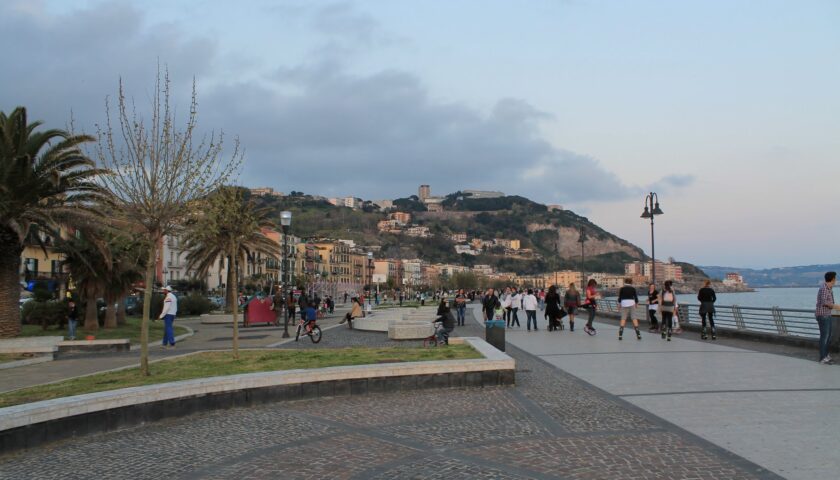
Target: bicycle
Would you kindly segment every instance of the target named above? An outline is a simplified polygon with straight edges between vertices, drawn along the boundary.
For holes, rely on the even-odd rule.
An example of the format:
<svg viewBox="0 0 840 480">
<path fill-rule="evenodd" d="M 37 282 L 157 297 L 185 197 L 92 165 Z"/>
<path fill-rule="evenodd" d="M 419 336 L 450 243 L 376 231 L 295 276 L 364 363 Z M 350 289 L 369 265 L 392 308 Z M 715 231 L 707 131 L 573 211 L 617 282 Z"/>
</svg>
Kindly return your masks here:
<svg viewBox="0 0 840 480">
<path fill-rule="evenodd" d="M 320 327 L 316 325 L 314 320 L 310 329 L 306 330 L 305 326 L 308 322 L 303 319 L 299 319 L 297 330 L 296 332 L 295 341 L 298 341 L 303 329 L 303 334 L 308 335 L 313 343 L 319 343 L 322 337 L 322 333 Z"/>
<path fill-rule="evenodd" d="M 443 327 L 443 322 L 434 322 L 434 331 L 432 335 L 423 339 L 423 345 L 425 348 L 432 347 L 436 347 L 439 345 L 447 345 L 449 336 Z"/>
</svg>

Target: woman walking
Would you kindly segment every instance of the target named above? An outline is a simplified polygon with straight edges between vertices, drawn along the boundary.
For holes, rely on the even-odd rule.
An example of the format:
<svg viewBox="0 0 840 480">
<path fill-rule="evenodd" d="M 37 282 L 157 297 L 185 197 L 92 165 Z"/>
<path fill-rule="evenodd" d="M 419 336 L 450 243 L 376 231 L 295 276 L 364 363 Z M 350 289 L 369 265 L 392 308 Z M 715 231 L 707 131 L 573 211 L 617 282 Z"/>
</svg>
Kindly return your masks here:
<svg viewBox="0 0 840 480">
<path fill-rule="evenodd" d="M 522 296 L 518 290 L 514 289 L 511 294 L 511 309 L 510 316 L 511 314 L 510 326 L 512 327 L 515 322 L 517 327 L 521 328 L 518 318 L 518 312 L 521 307 L 522 300 Z"/>
<path fill-rule="evenodd" d="M 561 311 L 560 304 L 560 297 L 556 290 L 556 286 L 553 285 L 549 287 L 548 292 L 545 297 L 545 316 L 548 320 L 548 330 L 551 331 L 562 329 Z"/>
<path fill-rule="evenodd" d="M 581 302 L 580 293 L 576 290 L 576 286 L 574 282 L 572 282 L 564 295 L 564 305 L 569 317 L 570 332 L 574 332 L 574 323 L 576 310 L 580 306 Z"/>
<path fill-rule="evenodd" d="M 667 341 L 671 341 L 674 313 L 677 308 L 677 299 L 672 287 L 672 282 L 669 280 L 664 283 L 663 290 L 659 298 L 659 311 L 661 315 L 662 322 L 661 327 L 661 335 L 662 339 L 667 339 Z"/>
<path fill-rule="evenodd" d="M 649 329 L 650 332 L 656 332 L 659 330 L 659 326 L 658 321 L 656 315 L 658 308 L 658 299 L 659 293 L 656 288 L 654 283 L 649 284 L 648 303 L 648 314 L 650 326 Z"/>
<path fill-rule="evenodd" d="M 700 307 L 699 311 L 702 320 L 701 339 L 706 340 L 707 336 L 706 324 L 708 319 L 710 327 L 710 331 L 712 340 L 716 340 L 716 331 L 713 317 L 715 313 L 714 303 L 716 302 L 716 296 L 715 292 L 711 287 L 711 281 L 706 280 L 703 288 L 699 290 L 697 298 L 700 303 Z"/>
<path fill-rule="evenodd" d="M 597 290 L 597 281 L 594 279 L 590 279 L 587 284 L 587 289 L 586 287 L 584 305 L 588 312 L 588 320 L 584 328 L 585 332 L 590 335 L 596 335 L 596 331 L 593 326 L 593 323 L 597 308 L 597 300 L 599 296 Z"/>
</svg>

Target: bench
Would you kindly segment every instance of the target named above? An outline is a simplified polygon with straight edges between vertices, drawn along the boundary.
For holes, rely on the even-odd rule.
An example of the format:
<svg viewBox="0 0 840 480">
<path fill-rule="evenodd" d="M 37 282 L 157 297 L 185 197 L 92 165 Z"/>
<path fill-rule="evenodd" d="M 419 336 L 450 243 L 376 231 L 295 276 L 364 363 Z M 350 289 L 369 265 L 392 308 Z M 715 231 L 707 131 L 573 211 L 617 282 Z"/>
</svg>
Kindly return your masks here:
<svg viewBox="0 0 840 480">
<path fill-rule="evenodd" d="M 31 353 L 38 354 L 55 354 L 58 350 L 58 344 L 65 340 L 63 336 L 45 336 L 43 337 L 28 337 L 0 340 L 0 353 L 15 354 Z"/>
<path fill-rule="evenodd" d="M 388 331 L 388 338 L 394 340 L 415 340 L 427 338 L 434 333 L 434 326 L 431 321 L 411 320 L 403 320 L 399 321 L 393 321 L 389 324 Z"/>
<path fill-rule="evenodd" d="M 105 339 L 103 340 L 83 340 L 63 341 L 58 344 L 58 352 L 61 353 L 100 352 L 119 352 L 130 351 L 131 345 L 129 339 Z"/>
</svg>

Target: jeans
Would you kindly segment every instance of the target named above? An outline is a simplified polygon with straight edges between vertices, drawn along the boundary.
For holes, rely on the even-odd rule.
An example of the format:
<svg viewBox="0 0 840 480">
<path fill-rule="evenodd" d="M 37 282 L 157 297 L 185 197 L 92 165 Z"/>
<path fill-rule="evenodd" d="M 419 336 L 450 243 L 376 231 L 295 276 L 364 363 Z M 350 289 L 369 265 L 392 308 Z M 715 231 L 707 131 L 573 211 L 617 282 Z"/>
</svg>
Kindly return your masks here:
<svg viewBox="0 0 840 480">
<path fill-rule="evenodd" d="M 825 359 L 829 354 L 829 343 L 831 339 L 832 331 L 832 316 L 818 316 L 816 317 L 818 324 L 820 333 L 819 344 L 819 352 L 820 360 Z"/>
<path fill-rule="evenodd" d="M 512 309 L 510 313 L 510 326 L 514 326 L 513 325 L 515 321 L 516 326 L 521 327 L 520 322 L 519 324 L 518 316 L 517 311 L 518 313 L 518 308 L 512 308 Z"/>
<path fill-rule="evenodd" d="M 75 335 L 78 322 L 78 320 L 73 319 L 69 319 L 68 322 L 68 337 L 71 341 L 75 339 Z"/>
<path fill-rule="evenodd" d="M 526 314 L 526 325 L 529 331 L 531 327 L 531 321 L 533 321 L 534 328 L 536 331 L 537 327 L 537 323 L 536 310 L 525 310 Z"/>
<path fill-rule="evenodd" d="M 162 346 L 170 345 L 175 346 L 174 331 L 173 324 L 175 319 L 175 315 L 168 314 L 164 316 L 164 336 L 162 342 Z"/>
<path fill-rule="evenodd" d="M 457 307 L 457 325 L 460 326 L 464 326 L 465 324 L 465 316 L 466 306 L 465 305 Z"/>
<path fill-rule="evenodd" d="M 658 324 L 658 320 L 656 316 L 656 310 L 648 309 L 648 312 L 650 327 L 654 329 L 657 329 L 659 325 Z M 705 317 L 704 319 L 704 326 L 705 324 Z"/>
<path fill-rule="evenodd" d="M 588 312 L 588 318 L 587 325 L 590 329 L 591 328 L 593 327 L 593 323 L 596 313 L 596 309 L 593 305 L 589 305 L 587 306 Z"/>
</svg>

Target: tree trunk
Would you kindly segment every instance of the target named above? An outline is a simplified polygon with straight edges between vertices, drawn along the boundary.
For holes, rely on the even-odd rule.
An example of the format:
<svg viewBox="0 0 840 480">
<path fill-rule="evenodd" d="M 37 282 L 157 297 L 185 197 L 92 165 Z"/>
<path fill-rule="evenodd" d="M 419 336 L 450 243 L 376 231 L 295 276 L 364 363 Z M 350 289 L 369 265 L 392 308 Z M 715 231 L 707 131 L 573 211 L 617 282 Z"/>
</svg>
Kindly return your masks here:
<svg viewBox="0 0 840 480">
<path fill-rule="evenodd" d="M 116 328 L 117 324 L 116 318 L 119 305 L 115 306 L 117 300 L 115 295 L 111 294 L 109 295 L 105 295 L 106 309 L 104 323 L 104 328 L 109 329 Z"/>
<path fill-rule="evenodd" d="M 13 234 L 9 235 L 0 234 L 0 241 L 10 242 L 0 246 L 0 338 L 9 338 L 18 336 L 21 331 L 20 309 L 19 305 L 20 289 L 19 276 L 21 248 L 11 243 Z"/>
<path fill-rule="evenodd" d="M 119 297 L 116 315 L 116 326 L 122 326 L 126 325 L 126 298 L 124 295 Z"/>
<path fill-rule="evenodd" d="M 229 255 L 227 259 L 228 263 L 226 282 L 226 287 L 225 300 L 226 304 L 225 309 L 225 313 L 233 313 L 233 306 L 238 300 L 238 288 L 234 284 L 234 280 L 236 277 L 232 259 Z"/>
<path fill-rule="evenodd" d="M 154 289 L 154 276 L 156 264 L 157 246 L 158 235 L 151 235 L 145 277 L 145 287 L 140 337 L 141 345 L 140 370 L 142 375 L 148 376 L 150 374 L 149 369 L 149 324 L 151 304 L 151 300 Z"/>
<path fill-rule="evenodd" d="M 84 287 L 85 312 L 83 328 L 86 332 L 92 333 L 96 333 L 99 327 L 97 307 L 96 303 L 97 297 L 97 290 L 95 286 L 91 285 L 88 285 Z"/>
<path fill-rule="evenodd" d="M 239 356 L 238 319 L 238 298 L 232 302 L 233 333 L 233 358 L 238 360 Z M 233 275 L 232 281 L 233 291 L 238 293 L 238 284 L 236 275 Z M 233 268 L 237 264 L 235 256 L 232 256 L 233 260 Z"/>
</svg>

